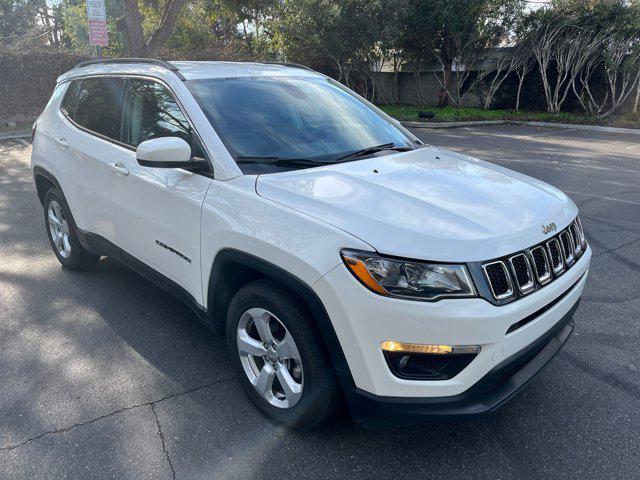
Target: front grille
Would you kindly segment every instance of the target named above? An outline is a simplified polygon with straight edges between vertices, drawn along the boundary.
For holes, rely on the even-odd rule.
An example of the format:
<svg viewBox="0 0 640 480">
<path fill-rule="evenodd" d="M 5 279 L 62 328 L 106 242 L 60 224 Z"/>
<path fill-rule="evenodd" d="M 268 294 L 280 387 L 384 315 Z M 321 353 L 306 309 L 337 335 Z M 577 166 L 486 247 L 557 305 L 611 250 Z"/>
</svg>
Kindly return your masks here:
<svg viewBox="0 0 640 480">
<path fill-rule="evenodd" d="M 501 301 L 528 294 L 545 285 L 573 265 L 586 249 L 586 243 L 582 226 L 577 217 L 569 226 L 543 244 L 537 245 L 504 258 L 491 261 L 482 265 L 485 277 L 495 300 Z"/>
</svg>

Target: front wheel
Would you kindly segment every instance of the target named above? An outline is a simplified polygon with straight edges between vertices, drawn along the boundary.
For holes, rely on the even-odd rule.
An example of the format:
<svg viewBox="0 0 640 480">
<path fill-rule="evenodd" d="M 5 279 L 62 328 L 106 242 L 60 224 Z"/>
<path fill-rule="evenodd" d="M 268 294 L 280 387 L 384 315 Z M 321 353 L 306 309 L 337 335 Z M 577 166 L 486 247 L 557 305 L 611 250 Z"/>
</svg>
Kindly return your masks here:
<svg viewBox="0 0 640 480">
<path fill-rule="evenodd" d="M 234 297 L 229 308 L 227 327 L 227 343 L 240 383 L 249 397 L 260 410 L 275 422 L 299 429 L 309 428 L 327 419 L 335 410 L 339 395 L 336 376 L 317 328 L 306 307 L 296 295 L 269 279 L 260 279 L 241 288 Z"/>
</svg>

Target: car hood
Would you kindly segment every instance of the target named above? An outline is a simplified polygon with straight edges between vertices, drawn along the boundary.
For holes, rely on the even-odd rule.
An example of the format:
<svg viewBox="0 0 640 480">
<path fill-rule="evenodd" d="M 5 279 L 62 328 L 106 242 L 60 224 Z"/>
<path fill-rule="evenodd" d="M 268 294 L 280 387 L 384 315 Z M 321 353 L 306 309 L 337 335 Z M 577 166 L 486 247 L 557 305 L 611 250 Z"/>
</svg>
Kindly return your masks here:
<svg viewBox="0 0 640 480">
<path fill-rule="evenodd" d="M 555 223 L 559 229 L 569 224 L 577 214 L 577 207 L 567 196 L 552 186 L 518 173 L 484 161 L 432 147 L 424 147 L 416 150 L 330 166 L 258 176 L 255 189 L 259 195 L 326 222 L 351 234 L 366 242 L 381 253 L 403 257 L 451 262 L 487 260 L 511 253 L 545 240 L 551 233 L 544 235 L 541 226 Z"/>
</svg>

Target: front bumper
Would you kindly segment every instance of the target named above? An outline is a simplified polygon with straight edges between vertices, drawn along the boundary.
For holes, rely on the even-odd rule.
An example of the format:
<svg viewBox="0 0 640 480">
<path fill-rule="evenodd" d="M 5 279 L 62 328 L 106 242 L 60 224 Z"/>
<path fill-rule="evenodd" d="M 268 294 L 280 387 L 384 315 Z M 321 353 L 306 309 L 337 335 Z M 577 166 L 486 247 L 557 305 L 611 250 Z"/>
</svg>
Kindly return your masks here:
<svg viewBox="0 0 640 480">
<path fill-rule="evenodd" d="M 580 304 L 579 299 L 559 322 L 549 331 L 526 348 L 499 364 L 472 387 L 461 394 L 447 397 L 415 398 L 384 397 L 373 395 L 357 388 L 344 389 L 354 420 L 362 424 L 375 427 L 382 426 L 397 425 L 414 421 L 447 418 L 451 419 L 481 416 L 496 410 L 523 389 L 551 360 L 560 350 L 566 342 L 574 329 L 573 314 Z"/>
<path fill-rule="evenodd" d="M 445 299 L 435 302 L 421 302 L 379 296 L 371 292 L 354 279 L 343 265 L 339 265 L 317 282 L 313 287 L 325 307 L 348 363 L 349 372 L 338 372 L 355 418 L 385 417 L 385 411 L 406 412 L 399 416 L 422 416 L 452 415 L 456 416 L 477 414 L 493 410 L 510 398 L 536 374 L 567 338 L 555 330 L 564 323 L 568 325 L 584 288 L 591 256 L 589 247 L 575 265 L 548 285 L 535 292 L 506 305 L 495 306 L 483 299 Z M 465 369 L 449 380 L 409 380 L 393 376 L 381 350 L 381 343 L 388 340 L 411 343 L 457 345 L 481 345 L 481 351 Z M 506 386 L 496 379 L 496 372 L 503 372 L 504 365 L 509 365 L 511 374 L 515 359 L 519 359 L 516 365 L 528 364 Z M 537 361 L 526 355 L 546 341 L 541 350 L 534 355 Z M 526 324 L 514 330 L 510 328 L 527 318 Z M 563 340 L 551 341 L 557 335 Z"/>
</svg>

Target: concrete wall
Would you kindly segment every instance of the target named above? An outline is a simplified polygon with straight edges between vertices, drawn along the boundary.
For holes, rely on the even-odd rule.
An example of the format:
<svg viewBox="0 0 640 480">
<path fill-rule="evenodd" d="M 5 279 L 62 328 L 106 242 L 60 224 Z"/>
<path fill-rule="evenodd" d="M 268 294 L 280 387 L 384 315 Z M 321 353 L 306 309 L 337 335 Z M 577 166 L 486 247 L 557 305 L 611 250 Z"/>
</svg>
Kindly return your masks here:
<svg viewBox="0 0 640 480">
<path fill-rule="evenodd" d="M 376 103 L 395 103 L 413 105 L 419 105 L 418 89 L 415 74 L 411 72 L 398 72 L 398 78 L 397 99 L 393 98 L 393 90 L 394 74 L 391 72 L 374 72 L 373 76 L 377 86 L 380 91 L 376 97 Z M 420 91 L 425 105 L 436 105 L 440 86 L 433 72 L 422 72 L 420 75 Z M 463 98 L 463 106 L 478 107 L 481 103 L 479 97 L 470 92 Z"/>
</svg>

